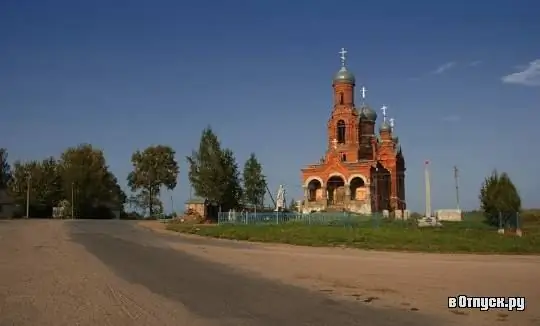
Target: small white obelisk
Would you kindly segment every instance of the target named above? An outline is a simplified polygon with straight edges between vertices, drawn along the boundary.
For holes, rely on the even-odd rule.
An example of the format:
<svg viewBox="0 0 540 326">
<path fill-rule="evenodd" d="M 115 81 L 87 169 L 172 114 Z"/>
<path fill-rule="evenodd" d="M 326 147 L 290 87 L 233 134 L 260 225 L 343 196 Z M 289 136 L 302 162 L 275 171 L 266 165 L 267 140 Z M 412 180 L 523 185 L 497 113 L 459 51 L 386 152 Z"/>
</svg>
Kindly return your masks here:
<svg viewBox="0 0 540 326">
<path fill-rule="evenodd" d="M 428 159 L 425 162 L 425 213 L 425 217 L 430 219 L 431 215 L 431 203 L 430 184 L 429 163 Z"/>
</svg>

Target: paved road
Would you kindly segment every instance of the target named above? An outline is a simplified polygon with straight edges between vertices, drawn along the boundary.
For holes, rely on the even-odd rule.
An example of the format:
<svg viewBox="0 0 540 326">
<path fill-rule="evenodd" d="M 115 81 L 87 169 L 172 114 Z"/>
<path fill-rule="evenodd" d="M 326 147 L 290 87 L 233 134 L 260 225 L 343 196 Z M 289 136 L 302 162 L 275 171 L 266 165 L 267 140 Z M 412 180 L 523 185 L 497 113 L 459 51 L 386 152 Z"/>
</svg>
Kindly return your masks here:
<svg viewBox="0 0 540 326">
<path fill-rule="evenodd" d="M 251 325 L 255 326 L 318 325 L 340 326 L 353 325 L 434 325 L 442 322 L 415 312 L 376 309 L 364 303 L 336 301 L 321 293 L 317 293 L 238 272 L 224 265 L 218 265 L 170 248 L 171 243 L 198 242 L 202 245 L 209 245 L 208 240 L 158 234 L 138 227 L 132 222 L 116 221 L 0 221 L 0 325 L 41 325 L 157 325 Z M 221 245 L 246 247 L 250 245 L 230 242 Z"/>
</svg>

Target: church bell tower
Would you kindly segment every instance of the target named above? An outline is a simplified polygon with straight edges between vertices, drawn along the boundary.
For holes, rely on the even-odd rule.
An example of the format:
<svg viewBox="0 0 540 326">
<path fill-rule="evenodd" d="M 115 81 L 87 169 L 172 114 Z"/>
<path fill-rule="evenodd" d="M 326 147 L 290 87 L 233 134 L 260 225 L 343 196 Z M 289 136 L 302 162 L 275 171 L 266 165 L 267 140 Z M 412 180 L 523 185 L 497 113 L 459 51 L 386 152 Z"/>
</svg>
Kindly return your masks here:
<svg viewBox="0 0 540 326">
<path fill-rule="evenodd" d="M 355 100 L 354 96 L 355 90 L 355 76 L 346 68 L 346 50 L 342 48 L 340 53 L 341 67 L 334 77 L 332 86 L 334 102 L 331 116 L 328 122 L 328 150 L 337 150 L 341 161 L 351 161 L 357 159 L 355 148 L 358 146 L 358 113 L 355 107 Z"/>
</svg>

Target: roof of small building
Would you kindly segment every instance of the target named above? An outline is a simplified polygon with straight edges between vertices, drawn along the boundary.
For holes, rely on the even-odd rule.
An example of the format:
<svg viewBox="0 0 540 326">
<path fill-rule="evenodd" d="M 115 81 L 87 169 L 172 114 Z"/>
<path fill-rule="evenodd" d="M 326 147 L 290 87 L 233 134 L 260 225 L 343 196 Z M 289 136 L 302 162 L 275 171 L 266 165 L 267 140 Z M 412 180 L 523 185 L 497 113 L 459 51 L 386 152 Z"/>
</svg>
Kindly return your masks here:
<svg viewBox="0 0 540 326">
<path fill-rule="evenodd" d="M 207 200 L 201 197 L 194 197 L 190 199 L 189 199 L 184 203 L 188 204 L 204 204 L 208 201 Z"/>
</svg>

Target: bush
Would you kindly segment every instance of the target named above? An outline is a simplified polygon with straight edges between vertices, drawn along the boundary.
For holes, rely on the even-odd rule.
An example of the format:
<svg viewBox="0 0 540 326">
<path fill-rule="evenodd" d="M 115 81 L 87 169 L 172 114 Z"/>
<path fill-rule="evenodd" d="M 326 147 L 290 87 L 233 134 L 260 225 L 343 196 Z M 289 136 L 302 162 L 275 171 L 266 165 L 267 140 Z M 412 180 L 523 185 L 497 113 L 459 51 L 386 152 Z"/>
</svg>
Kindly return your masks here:
<svg viewBox="0 0 540 326">
<path fill-rule="evenodd" d="M 140 214 L 136 212 L 122 212 L 120 216 L 120 219 L 127 220 L 137 220 L 145 218 Z"/>
<path fill-rule="evenodd" d="M 493 171 L 491 175 L 487 177 L 482 185 L 479 198 L 486 222 L 491 225 L 500 227 L 509 226 L 515 226 L 516 220 L 516 213 L 520 211 L 521 207 L 521 199 L 514 184 L 506 173 L 499 174 L 497 171 Z"/>
</svg>

